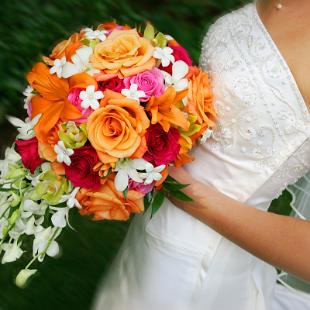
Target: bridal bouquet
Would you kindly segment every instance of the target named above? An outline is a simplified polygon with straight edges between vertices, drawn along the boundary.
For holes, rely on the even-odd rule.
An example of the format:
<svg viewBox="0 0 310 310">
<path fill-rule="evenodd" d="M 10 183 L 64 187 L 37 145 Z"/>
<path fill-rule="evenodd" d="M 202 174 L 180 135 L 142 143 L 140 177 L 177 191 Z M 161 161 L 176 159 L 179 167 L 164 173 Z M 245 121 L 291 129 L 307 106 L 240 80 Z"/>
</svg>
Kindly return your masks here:
<svg viewBox="0 0 310 310">
<path fill-rule="evenodd" d="M 25 91 L 25 106 L 28 116 L 25 121 L 9 116 L 9 120 L 19 131 L 14 145 L 6 150 L 5 159 L 0 161 L 0 251 L 3 263 L 15 261 L 32 248 L 32 260 L 16 277 L 16 284 L 22 287 L 37 270 L 30 268 L 35 261 L 42 262 L 46 255 L 53 257 L 58 254 L 59 246 L 56 240 L 64 227 L 69 226 L 69 212 L 77 207 L 81 215 L 92 215 L 94 220 L 128 220 L 131 213 L 140 213 L 150 206 L 153 214 L 161 206 L 166 190 L 180 199 L 191 200 L 180 190 L 186 186 L 168 176 L 168 165 L 180 166 L 193 160 L 189 153 L 198 139 L 204 140 L 210 136 L 215 116 L 208 74 L 193 64 L 186 50 L 171 37 L 155 30 L 152 25 L 147 24 L 144 30 L 110 23 L 100 24 L 96 30 L 85 28 L 58 44 L 49 56 L 36 63 L 27 76 L 29 85 Z"/>
</svg>

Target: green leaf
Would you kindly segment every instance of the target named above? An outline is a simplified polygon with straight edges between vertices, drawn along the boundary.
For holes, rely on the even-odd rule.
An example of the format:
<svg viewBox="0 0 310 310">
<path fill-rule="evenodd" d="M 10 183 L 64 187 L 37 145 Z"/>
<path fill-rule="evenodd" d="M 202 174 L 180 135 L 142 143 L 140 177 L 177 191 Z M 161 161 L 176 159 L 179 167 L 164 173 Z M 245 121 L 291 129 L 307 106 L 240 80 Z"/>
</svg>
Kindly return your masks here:
<svg viewBox="0 0 310 310">
<path fill-rule="evenodd" d="M 148 209 L 151 204 L 153 195 L 153 192 L 151 192 L 147 193 L 144 197 L 144 212 Z"/>
<path fill-rule="evenodd" d="M 151 217 L 155 214 L 163 203 L 165 196 L 163 191 L 161 190 L 157 191 L 156 191 L 151 205 L 152 209 Z"/>
<path fill-rule="evenodd" d="M 183 192 L 181 191 L 171 191 L 170 194 L 180 200 L 185 201 L 191 202 L 194 201 L 192 198 Z"/>
<path fill-rule="evenodd" d="M 156 45 L 162 48 L 164 48 L 167 44 L 167 40 L 164 34 L 160 32 L 156 35 L 155 39 Z"/>
<path fill-rule="evenodd" d="M 144 37 L 149 40 L 152 41 L 154 39 L 155 33 L 154 27 L 149 23 L 147 23 L 147 24 L 144 31 Z"/>
<path fill-rule="evenodd" d="M 163 185 L 163 187 L 169 191 L 177 191 L 185 188 L 191 184 L 182 184 L 172 183 L 168 183 L 164 182 Z"/>
<path fill-rule="evenodd" d="M 169 175 L 168 175 L 165 181 L 165 183 L 178 184 L 182 184 L 180 182 L 173 178 Z"/>
<path fill-rule="evenodd" d="M 128 189 L 128 185 L 125 190 L 123 192 L 124 199 L 127 200 Z"/>
</svg>

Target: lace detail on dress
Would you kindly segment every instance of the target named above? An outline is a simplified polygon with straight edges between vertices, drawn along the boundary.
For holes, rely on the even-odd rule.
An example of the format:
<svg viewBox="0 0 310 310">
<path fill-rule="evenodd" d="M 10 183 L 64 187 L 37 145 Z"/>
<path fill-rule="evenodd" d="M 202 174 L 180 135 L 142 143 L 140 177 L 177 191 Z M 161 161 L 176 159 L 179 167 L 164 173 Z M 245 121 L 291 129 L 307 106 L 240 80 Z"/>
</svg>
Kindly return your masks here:
<svg viewBox="0 0 310 310">
<path fill-rule="evenodd" d="M 205 70 L 209 71 L 212 79 L 218 120 L 212 139 L 208 140 L 208 147 L 213 152 L 222 152 L 248 162 L 259 173 L 271 176 L 273 184 L 278 187 L 277 196 L 289 184 L 295 181 L 310 168 L 310 159 L 306 154 L 309 150 L 310 124 L 310 115 L 294 78 L 287 64 L 258 16 L 255 4 L 252 3 L 219 19 L 210 28 L 202 43 L 202 49 L 200 64 Z M 267 177 L 262 183 L 266 183 Z"/>
</svg>

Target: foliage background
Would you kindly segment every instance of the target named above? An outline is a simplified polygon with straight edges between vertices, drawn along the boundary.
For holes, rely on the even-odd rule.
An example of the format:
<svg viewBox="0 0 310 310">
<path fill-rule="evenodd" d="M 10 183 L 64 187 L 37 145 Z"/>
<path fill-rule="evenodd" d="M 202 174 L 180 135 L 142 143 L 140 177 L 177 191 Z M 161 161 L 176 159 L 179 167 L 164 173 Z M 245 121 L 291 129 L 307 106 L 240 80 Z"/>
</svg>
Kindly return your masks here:
<svg viewBox="0 0 310 310">
<path fill-rule="evenodd" d="M 55 44 L 83 26 L 95 26 L 104 21 L 115 19 L 120 23 L 135 25 L 149 20 L 160 30 L 173 36 L 188 49 L 194 60 L 198 61 L 201 41 L 210 24 L 219 16 L 242 5 L 246 0 L 163 0 L 159 1 L 133 0 L 23 0 L 2 0 L 1 5 L 2 12 L 0 22 L 0 149 L 2 156 L 4 147 L 12 143 L 16 132 L 4 118 L 7 114 L 25 117 L 22 92 L 26 86 L 25 75 L 35 61 L 39 60 L 40 56 L 48 53 Z M 40 273 L 25 290 L 20 290 L 13 285 L 14 277 L 19 269 L 24 266 L 25 262 L 4 265 L 0 265 L 0 310 L 75 309 L 89 309 L 98 282 L 111 262 L 127 230 L 129 223 L 108 222 L 102 223 L 94 223 L 75 213 L 71 221 L 77 232 L 68 229 L 59 240 L 63 247 L 63 254 L 57 259 L 46 258 L 44 263 L 40 265 Z M 280 204 L 287 206 L 290 198 L 287 193 L 272 205 L 274 210 L 278 210 Z M 290 211 L 286 207 L 285 212 Z"/>
</svg>

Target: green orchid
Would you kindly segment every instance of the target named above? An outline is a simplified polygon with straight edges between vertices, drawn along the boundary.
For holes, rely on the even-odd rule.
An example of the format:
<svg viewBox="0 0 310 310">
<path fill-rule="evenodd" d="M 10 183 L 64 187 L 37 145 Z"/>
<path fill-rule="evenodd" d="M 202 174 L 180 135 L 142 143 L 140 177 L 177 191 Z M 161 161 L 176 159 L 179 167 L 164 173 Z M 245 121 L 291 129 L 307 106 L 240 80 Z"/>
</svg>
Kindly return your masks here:
<svg viewBox="0 0 310 310">
<path fill-rule="evenodd" d="M 87 138 L 86 123 L 82 123 L 78 127 L 76 123 L 72 121 L 68 121 L 68 122 L 62 124 L 58 133 L 59 137 L 64 143 L 65 147 L 68 148 L 73 149 L 82 147 L 86 142 Z"/>
</svg>

